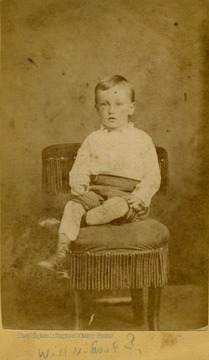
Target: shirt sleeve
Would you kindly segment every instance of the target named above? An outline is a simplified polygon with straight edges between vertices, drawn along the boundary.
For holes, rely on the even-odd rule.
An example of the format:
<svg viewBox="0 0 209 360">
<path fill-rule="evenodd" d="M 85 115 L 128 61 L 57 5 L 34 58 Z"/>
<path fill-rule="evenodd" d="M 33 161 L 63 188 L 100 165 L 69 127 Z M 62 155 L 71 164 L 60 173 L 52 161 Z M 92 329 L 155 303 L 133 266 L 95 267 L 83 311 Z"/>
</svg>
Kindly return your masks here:
<svg viewBox="0 0 209 360">
<path fill-rule="evenodd" d="M 87 138 L 83 143 L 79 149 L 74 163 L 72 168 L 69 174 L 69 183 L 71 188 L 72 188 L 76 185 L 83 185 L 87 187 L 88 188 L 90 182 L 91 168 L 91 164 L 92 156 L 90 144 L 88 138 Z"/>
<path fill-rule="evenodd" d="M 140 198 L 143 206 L 147 207 L 150 205 L 152 197 L 158 190 L 160 186 L 161 179 L 160 170 L 159 166 L 158 159 L 155 147 L 150 137 L 146 134 L 146 141 L 145 145 L 141 151 L 141 159 L 143 163 L 143 169 L 144 175 L 140 183 L 136 185 L 135 189 L 132 193 Z"/>
</svg>

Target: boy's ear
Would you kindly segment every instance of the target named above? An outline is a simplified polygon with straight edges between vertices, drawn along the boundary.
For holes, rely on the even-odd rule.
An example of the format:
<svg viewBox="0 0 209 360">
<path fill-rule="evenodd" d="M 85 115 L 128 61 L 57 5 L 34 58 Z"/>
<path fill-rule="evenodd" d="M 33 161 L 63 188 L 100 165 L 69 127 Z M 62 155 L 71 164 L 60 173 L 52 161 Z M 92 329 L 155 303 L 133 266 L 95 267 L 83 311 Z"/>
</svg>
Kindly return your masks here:
<svg viewBox="0 0 209 360">
<path fill-rule="evenodd" d="M 134 102 L 132 102 L 130 106 L 129 113 L 129 115 L 133 115 L 133 114 L 135 110 L 136 103 Z"/>
</svg>

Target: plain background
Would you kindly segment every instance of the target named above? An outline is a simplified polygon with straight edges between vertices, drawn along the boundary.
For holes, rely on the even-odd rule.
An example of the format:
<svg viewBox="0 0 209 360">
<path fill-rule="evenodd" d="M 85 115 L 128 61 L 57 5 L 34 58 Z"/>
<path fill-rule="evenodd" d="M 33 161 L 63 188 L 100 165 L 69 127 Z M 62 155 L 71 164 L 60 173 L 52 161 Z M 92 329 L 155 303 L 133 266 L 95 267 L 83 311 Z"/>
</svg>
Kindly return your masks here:
<svg viewBox="0 0 209 360">
<path fill-rule="evenodd" d="M 44 213 L 47 201 L 41 191 L 41 151 L 45 146 L 56 143 L 81 141 L 98 126 L 98 119 L 95 113 L 93 91 L 99 79 L 116 73 L 126 76 L 135 86 L 137 98 L 137 109 L 134 117 L 135 125 L 151 134 L 155 144 L 167 148 L 170 162 L 170 189 L 164 209 L 154 214 L 168 226 L 172 234 L 170 246 L 171 280 L 175 284 L 191 282 L 207 286 L 207 258 L 208 170 L 208 58 L 209 54 L 208 33 L 208 2 L 199 0 L 190 1 L 152 0 L 125 0 L 59 1 L 11 0 L 2 2 L 3 24 L 2 82 L 3 86 L 2 107 L 2 229 L 15 227 L 18 222 L 30 223 L 31 218 L 36 220 Z M 142 350 L 144 359 L 189 359 L 208 359 L 208 332 L 187 332 L 166 332 L 154 333 L 141 332 L 137 335 L 137 342 Z M 1 331 L 3 359 L 25 359 L 37 357 L 40 340 L 21 340 L 16 338 L 16 331 Z M 126 354 L 121 347 L 119 354 L 121 359 L 138 358 L 138 353 Z M 60 347 L 60 341 L 44 341 L 44 347 Z M 123 344 L 125 331 L 113 335 Z M 11 246 L 1 254 L 6 261 L 11 253 Z M 83 345 L 82 340 L 78 338 L 72 346 Z M 62 346 L 68 345 L 68 341 L 63 341 Z M 89 355 L 83 355 L 83 359 L 89 359 Z"/>
<path fill-rule="evenodd" d="M 83 0 L 47 0 L 40 2 L 33 0 L 2 1 L 3 17 L 3 45 L 2 68 L 3 100 L 2 145 L 2 200 L 3 226 L 7 224 L 12 225 L 22 219 L 29 222 L 31 217 L 37 219 L 44 214 L 46 199 L 42 193 L 41 184 L 41 151 L 47 145 L 59 143 L 82 142 L 88 134 L 100 126 L 94 106 L 94 87 L 99 80 L 108 75 L 121 74 L 132 82 L 136 91 L 137 107 L 132 119 L 136 126 L 148 132 L 156 145 L 164 147 L 168 151 L 170 179 L 169 193 L 166 202 L 161 204 L 154 216 L 166 224 L 171 232 L 170 257 L 172 280 L 177 283 L 196 282 L 205 284 L 207 268 L 207 250 L 206 235 L 208 148 L 207 87 L 206 74 L 208 63 L 207 33 L 208 3 L 203 1 L 177 1 Z"/>
</svg>

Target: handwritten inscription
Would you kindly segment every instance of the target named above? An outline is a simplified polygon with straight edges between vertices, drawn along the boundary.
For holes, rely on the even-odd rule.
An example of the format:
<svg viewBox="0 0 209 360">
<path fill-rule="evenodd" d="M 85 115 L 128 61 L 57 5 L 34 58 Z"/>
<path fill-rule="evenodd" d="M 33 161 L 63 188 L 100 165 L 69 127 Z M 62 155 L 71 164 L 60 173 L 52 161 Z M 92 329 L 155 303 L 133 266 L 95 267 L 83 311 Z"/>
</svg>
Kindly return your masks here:
<svg viewBox="0 0 209 360">
<path fill-rule="evenodd" d="M 38 349 L 38 359 L 45 359 L 62 358 L 69 359 L 73 357 L 78 357 L 82 358 L 82 355 L 86 354 L 91 355 L 94 357 L 101 354 L 109 354 L 109 355 L 117 353 L 121 350 L 129 352 L 135 350 L 140 355 L 142 353 L 135 339 L 135 337 L 132 333 L 128 333 L 123 340 L 117 340 L 113 341 L 113 340 L 109 341 L 106 345 L 99 340 L 89 341 L 91 342 L 86 342 L 81 346 L 77 346 L 69 347 L 71 346 L 60 347 L 56 346 L 52 347 L 49 347 L 45 349 L 41 348 Z"/>
</svg>

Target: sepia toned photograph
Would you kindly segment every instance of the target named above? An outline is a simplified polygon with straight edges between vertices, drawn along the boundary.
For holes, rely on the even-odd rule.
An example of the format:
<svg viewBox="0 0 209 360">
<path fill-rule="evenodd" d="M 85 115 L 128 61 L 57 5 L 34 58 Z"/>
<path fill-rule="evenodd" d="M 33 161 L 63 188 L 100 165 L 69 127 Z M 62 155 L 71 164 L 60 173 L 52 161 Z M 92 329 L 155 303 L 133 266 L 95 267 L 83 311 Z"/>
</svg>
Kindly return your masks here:
<svg viewBox="0 0 209 360">
<path fill-rule="evenodd" d="M 208 66 L 209 50 L 208 31 L 209 5 L 208 1 L 100 0 L 11 0 L 2 2 L 2 131 L 1 148 L 2 152 L 1 241 L 1 304 L 2 328 L 7 330 L 140 331 L 208 331 L 208 140 Z"/>
</svg>

